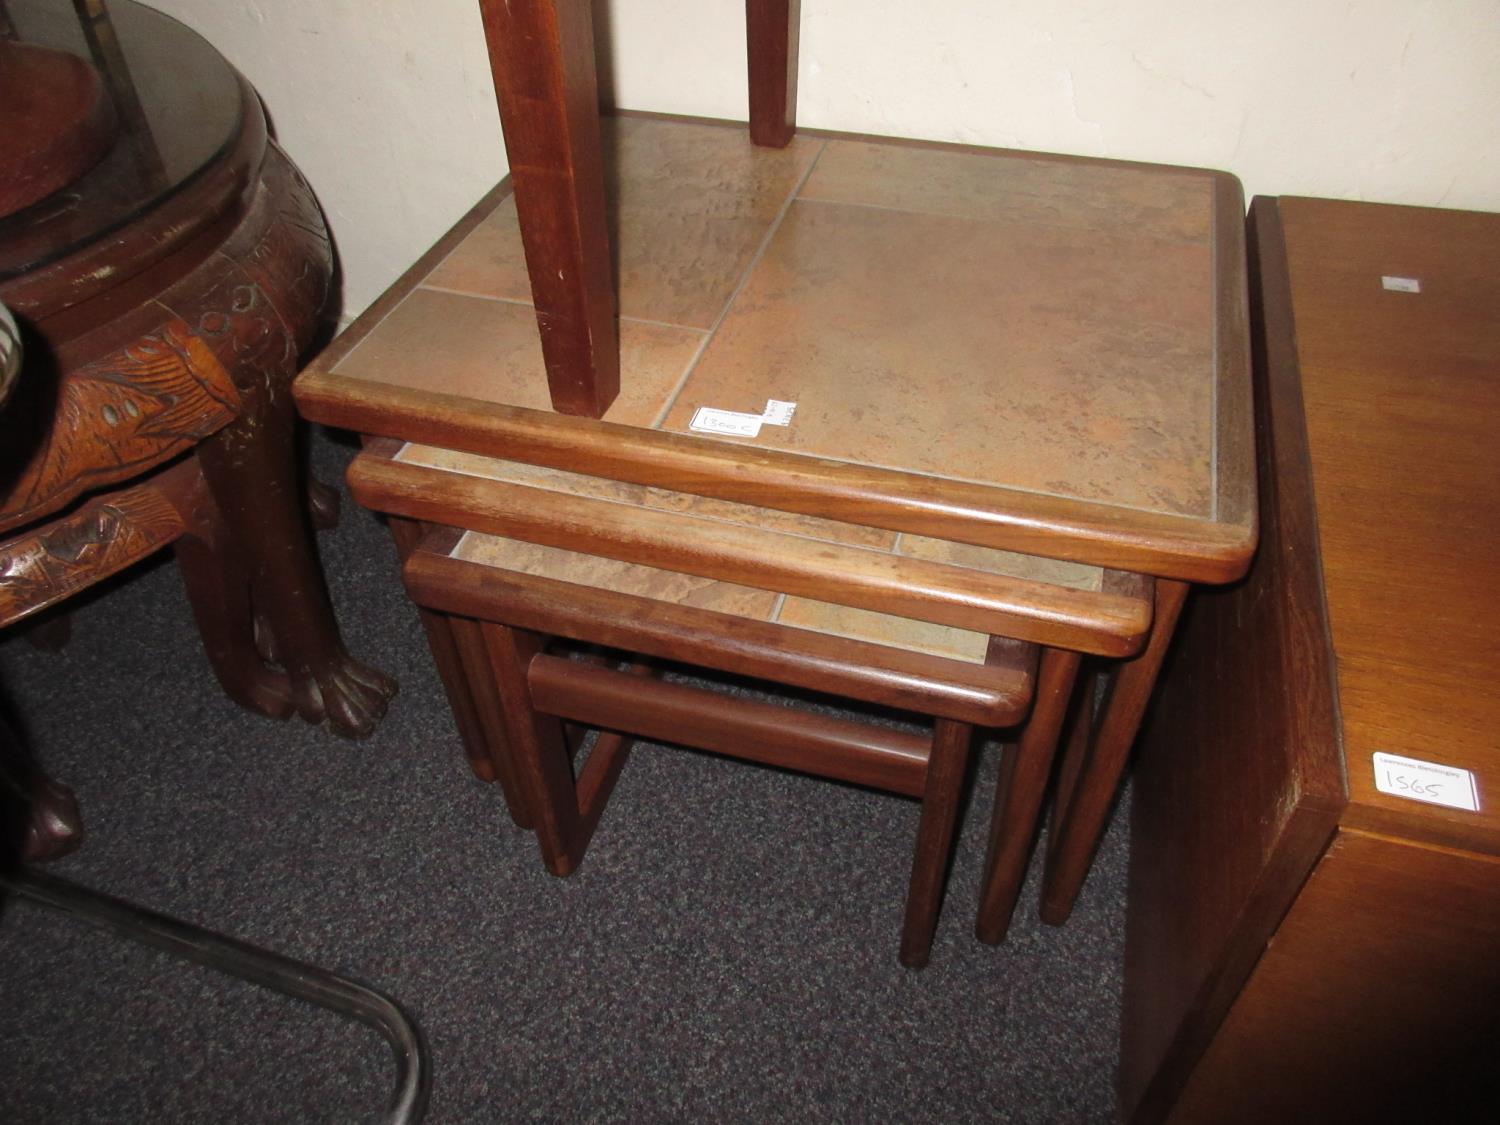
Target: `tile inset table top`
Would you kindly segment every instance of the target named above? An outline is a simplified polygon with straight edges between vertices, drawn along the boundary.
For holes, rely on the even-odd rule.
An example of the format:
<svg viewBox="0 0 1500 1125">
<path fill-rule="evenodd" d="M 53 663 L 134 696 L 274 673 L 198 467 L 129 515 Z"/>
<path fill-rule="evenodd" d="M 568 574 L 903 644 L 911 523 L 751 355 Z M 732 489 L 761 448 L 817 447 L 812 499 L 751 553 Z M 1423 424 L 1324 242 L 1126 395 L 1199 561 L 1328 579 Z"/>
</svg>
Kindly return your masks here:
<svg viewBox="0 0 1500 1125">
<path fill-rule="evenodd" d="M 620 280 L 622 391 L 604 421 L 717 446 L 733 443 L 828 463 L 997 488 L 1099 513 L 1098 521 L 1158 520 L 1153 526 L 1232 525 L 1227 552 L 1248 555 L 1254 536 L 1253 491 L 1242 289 L 1231 254 L 1243 255 L 1239 186 L 1221 173 L 1058 157 L 800 135 L 783 151 L 754 147 L 740 126 L 619 117 L 604 122 L 607 185 Z M 444 394 L 477 403 L 548 412 L 547 388 L 512 197 L 502 191 L 493 195 L 354 331 L 331 363 L 306 378 Z M 757 415 L 771 398 L 797 404 L 790 425 L 763 425 L 752 439 L 694 432 L 689 425 L 700 406 Z"/>
</svg>

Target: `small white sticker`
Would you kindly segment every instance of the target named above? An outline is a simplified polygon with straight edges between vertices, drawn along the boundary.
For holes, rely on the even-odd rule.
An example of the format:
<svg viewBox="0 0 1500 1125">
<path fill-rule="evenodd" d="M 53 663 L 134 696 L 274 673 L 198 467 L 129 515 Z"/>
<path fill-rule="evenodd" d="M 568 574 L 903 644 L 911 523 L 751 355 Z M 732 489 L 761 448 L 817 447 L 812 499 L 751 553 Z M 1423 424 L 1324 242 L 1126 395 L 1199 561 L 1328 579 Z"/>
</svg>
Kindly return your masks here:
<svg viewBox="0 0 1500 1125">
<path fill-rule="evenodd" d="M 1387 290 L 1408 293 L 1420 293 L 1421 289 L 1420 279 L 1415 278 L 1392 276 L 1382 276 L 1381 280 L 1383 288 Z"/>
<path fill-rule="evenodd" d="M 758 436 L 762 422 L 761 415 L 743 413 L 700 406 L 692 417 L 689 426 L 692 431 L 753 438 Z"/>
<path fill-rule="evenodd" d="M 768 400 L 762 416 L 763 423 L 781 426 L 789 426 L 797 407 L 796 403 L 773 400 Z"/>
<path fill-rule="evenodd" d="M 1374 777 L 1377 789 L 1381 792 L 1414 800 L 1470 811 L 1479 811 L 1478 795 L 1473 775 L 1469 770 L 1378 752 L 1373 754 Z"/>
</svg>

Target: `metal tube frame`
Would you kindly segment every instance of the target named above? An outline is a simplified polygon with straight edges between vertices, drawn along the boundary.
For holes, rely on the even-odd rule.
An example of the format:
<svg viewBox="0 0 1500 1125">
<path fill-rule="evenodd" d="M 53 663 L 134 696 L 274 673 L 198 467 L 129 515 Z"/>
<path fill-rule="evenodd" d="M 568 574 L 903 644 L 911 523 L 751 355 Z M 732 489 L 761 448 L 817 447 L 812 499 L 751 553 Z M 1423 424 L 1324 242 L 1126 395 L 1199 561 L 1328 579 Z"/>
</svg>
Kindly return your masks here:
<svg viewBox="0 0 1500 1125">
<path fill-rule="evenodd" d="M 318 967 L 135 905 L 43 872 L 23 867 L 0 875 L 0 884 L 21 896 L 119 936 L 152 946 L 175 956 L 260 985 L 367 1024 L 380 1032 L 391 1045 L 396 1065 L 396 1089 L 381 1120 L 384 1125 L 415 1125 L 424 1115 L 431 1087 L 430 1053 L 419 1027 L 394 999 L 370 987 Z"/>
</svg>

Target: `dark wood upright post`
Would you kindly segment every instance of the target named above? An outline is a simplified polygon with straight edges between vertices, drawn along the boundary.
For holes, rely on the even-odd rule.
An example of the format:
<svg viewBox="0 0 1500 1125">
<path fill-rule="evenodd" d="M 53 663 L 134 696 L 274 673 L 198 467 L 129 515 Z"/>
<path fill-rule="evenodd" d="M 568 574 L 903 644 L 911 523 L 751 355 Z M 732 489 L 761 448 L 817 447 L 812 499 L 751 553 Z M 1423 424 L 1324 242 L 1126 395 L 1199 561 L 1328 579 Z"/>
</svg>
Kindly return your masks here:
<svg viewBox="0 0 1500 1125">
<path fill-rule="evenodd" d="M 746 0 L 747 39 L 751 140 L 758 145 L 781 148 L 788 144 L 795 132 L 800 18 L 800 0 Z"/>
<path fill-rule="evenodd" d="M 553 408 L 562 413 L 600 418 L 618 393 L 620 378 L 616 310 L 605 208 L 592 23 L 589 0 L 479 0 L 483 19 Z"/>
<path fill-rule="evenodd" d="M 1156 582 L 1155 620 L 1146 650 L 1118 666 L 1083 764 L 1064 759 L 1061 775 L 1068 780 L 1063 804 L 1054 805 L 1039 913 L 1045 924 L 1062 925 L 1069 917 L 1089 870 L 1166 653 L 1189 588 L 1187 583 L 1162 579 Z M 1085 773 L 1091 778 L 1086 786 L 1077 782 Z"/>
</svg>

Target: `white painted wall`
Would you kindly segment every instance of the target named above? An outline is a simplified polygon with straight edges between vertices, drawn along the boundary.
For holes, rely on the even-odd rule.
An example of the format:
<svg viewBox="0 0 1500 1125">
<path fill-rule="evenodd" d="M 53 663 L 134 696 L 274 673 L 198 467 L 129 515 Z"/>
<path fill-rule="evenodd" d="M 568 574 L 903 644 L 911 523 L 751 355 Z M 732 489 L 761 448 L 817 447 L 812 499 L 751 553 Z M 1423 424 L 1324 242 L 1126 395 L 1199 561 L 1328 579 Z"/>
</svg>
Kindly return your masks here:
<svg viewBox="0 0 1500 1125">
<path fill-rule="evenodd" d="M 1306 194 L 1500 211 L 1500 0 L 803 0 L 799 120 L 809 126 L 1228 168 L 1251 193 Z M 346 272 L 346 313 L 361 310 L 505 171 L 505 163 L 475 0 L 149 0 L 204 33 L 261 91 L 282 142 L 310 179 L 329 216 Z M 742 0 L 596 0 L 613 52 L 616 99 L 624 107 L 723 117 L 745 116 Z"/>
</svg>

